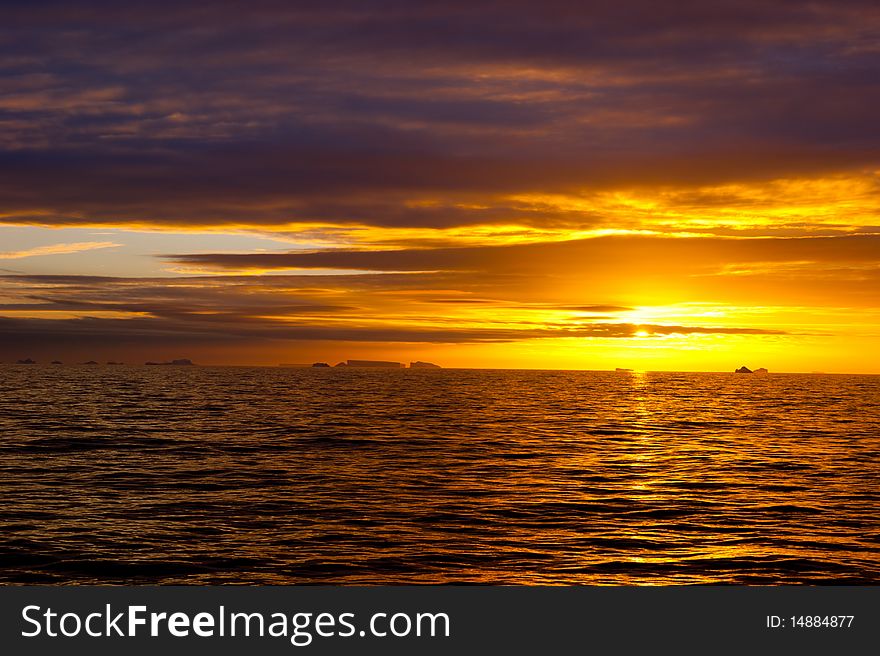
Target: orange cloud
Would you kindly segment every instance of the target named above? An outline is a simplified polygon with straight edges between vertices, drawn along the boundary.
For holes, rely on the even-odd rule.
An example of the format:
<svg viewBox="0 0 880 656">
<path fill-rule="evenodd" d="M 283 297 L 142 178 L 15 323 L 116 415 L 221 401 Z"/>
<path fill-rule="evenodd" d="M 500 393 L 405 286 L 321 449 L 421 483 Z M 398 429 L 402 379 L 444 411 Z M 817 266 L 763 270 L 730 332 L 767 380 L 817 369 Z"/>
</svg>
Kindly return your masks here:
<svg viewBox="0 0 880 656">
<path fill-rule="evenodd" d="M 75 253 L 100 249 L 120 247 L 121 244 L 106 241 L 104 242 L 89 242 L 63 243 L 36 247 L 24 250 L 0 252 L 0 259 L 20 259 L 32 257 Z"/>
</svg>

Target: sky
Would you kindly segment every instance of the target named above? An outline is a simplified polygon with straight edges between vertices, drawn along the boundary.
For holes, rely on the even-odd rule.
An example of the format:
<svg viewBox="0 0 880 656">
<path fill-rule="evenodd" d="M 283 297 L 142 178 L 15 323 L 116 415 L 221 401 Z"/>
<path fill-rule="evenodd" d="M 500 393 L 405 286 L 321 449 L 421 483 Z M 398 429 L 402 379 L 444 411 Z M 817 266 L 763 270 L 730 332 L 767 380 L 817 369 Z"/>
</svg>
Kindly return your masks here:
<svg viewBox="0 0 880 656">
<path fill-rule="evenodd" d="M 880 373 L 880 54 L 880 6 L 875 2 L 700 1 L 650 2 L 475 1 L 157 2 L 4 2 L 0 8 L 0 359 L 147 361 L 187 357 L 204 364 L 273 364 L 355 359 L 426 360 L 450 367 L 731 371 L 742 365 L 794 372 Z"/>
</svg>

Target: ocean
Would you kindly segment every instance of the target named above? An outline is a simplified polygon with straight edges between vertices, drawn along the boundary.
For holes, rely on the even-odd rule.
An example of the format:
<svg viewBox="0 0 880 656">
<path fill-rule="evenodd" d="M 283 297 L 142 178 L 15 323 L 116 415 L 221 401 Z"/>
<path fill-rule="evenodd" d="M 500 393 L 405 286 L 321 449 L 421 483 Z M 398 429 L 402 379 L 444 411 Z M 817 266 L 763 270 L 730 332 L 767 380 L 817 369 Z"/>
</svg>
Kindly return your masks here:
<svg viewBox="0 0 880 656">
<path fill-rule="evenodd" d="M 24 584 L 388 584 L 428 583 L 656 585 L 661 584 L 863 584 L 880 582 L 880 376 L 480 370 L 406 370 L 0 365 L 0 582 Z"/>
</svg>

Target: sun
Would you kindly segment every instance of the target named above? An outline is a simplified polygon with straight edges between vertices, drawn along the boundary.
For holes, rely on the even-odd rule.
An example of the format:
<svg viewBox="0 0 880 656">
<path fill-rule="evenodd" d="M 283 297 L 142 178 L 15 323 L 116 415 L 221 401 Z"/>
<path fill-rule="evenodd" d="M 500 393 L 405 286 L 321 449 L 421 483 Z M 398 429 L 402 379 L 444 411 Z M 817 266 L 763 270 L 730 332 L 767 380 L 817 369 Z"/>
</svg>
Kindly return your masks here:
<svg viewBox="0 0 880 656">
<path fill-rule="evenodd" d="M 651 336 L 649 332 L 644 330 L 640 330 L 635 333 L 636 338 L 637 337 L 646 337 Z"/>
</svg>

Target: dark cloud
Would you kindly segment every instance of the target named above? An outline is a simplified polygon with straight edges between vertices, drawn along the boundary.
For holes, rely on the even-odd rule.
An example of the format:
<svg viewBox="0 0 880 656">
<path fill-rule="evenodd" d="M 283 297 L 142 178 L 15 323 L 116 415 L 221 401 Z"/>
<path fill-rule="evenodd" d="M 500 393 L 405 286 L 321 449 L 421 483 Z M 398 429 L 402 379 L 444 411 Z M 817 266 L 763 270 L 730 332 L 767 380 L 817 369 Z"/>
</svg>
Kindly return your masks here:
<svg viewBox="0 0 880 656">
<path fill-rule="evenodd" d="M 880 12 L 874 2 L 767 3 L 763 2 L 561 2 L 335 2 L 4 3 L 0 13 L 0 222 L 60 225 L 131 222 L 182 225 L 270 225 L 317 221 L 395 226 L 444 226 L 495 223 L 600 225 L 609 219 L 548 208 L 539 213 L 505 198 L 512 194 L 569 192 L 636 184 L 684 185 L 863 170 L 877 166 L 880 134 L 873 108 L 880 103 L 876 41 Z M 443 201 L 430 209 L 407 202 L 427 195 Z"/>
<path fill-rule="evenodd" d="M 585 295 L 600 302 L 591 305 L 630 307 L 634 304 L 672 304 L 686 301 L 756 306 L 805 305 L 840 307 L 877 307 L 878 299 L 876 291 L 880 276 L 880 235 L 863 234 L 833 237 L 775 238 L 682 238 L 639 236 L 613 236 L 564 242 L 451 248 L 368 251 L 333 250 L 307 253 L 203 254 L 169 256 L 175 263 L 217 270 L 287 270 L 331 269 L 398 272 L 396 285 L 409 285 L 410 290 L 458 289 L 471 297 L 526 307 L 582 308 L 587 313 L 602 314 L 602 310 L 579 303 Z"/>
<path fill-rule="evenodd" d="M 49 320 L 36 318 L 18 319 L 0 317 L 0 335 L 4 335 L 1 352 L 5 358 L 13 358 L 24 349 L 38 348 L 42 351 L 54 345 L 57 351 L 74 349 L 85 344 L 107 349 L 128 346 L 152 347 L 199 343 L 204 341 L 235 346 L 247 342 L 250 346 L 292 341 L 364 342 L 442 344 L 498 343 L 555 338 L 631 338 L 637 334 L 678 335 L 703 334 L 738 335 L 787 335 L 787 331 L 752 328 L 680 326 L 622 323 L 604 323 L 582 324 L 561 328 L 554 327 L 506 329 L 487 327 L 469 328 L 370 327 L 366 326 L 338 327 L 330 325 L 287 325 L 281 322 L 242 321 L 239 316 L 227 322 L 213 317 L 193 317 L 194 321 L 173 321 L 141 318 L 111 319 L 91 317 Z"/>
<path fill-rule="evenodd" d="M 729 326 L 713 327 L 585 320 L 551 323 L 524 318 L 497 322 L 494 308 L 486 306 L 487 315 L 463 323 L 455 317 L 418 313 L 419 302 L 430 306 L 437 298 L 420 299 L 425 285 L 412 289 L 395 284 L 394 276 L 358 276 L 240 276 L 156 279 L 136 279 L 77 276 L 0 276 L 0 297 L 12 296 L 18 300 L 0 305 L 0 321 L 0 356 L 16 360 L 24 352 L 76 351 L 87 348 L 118 349 L 196 347 L 201 343 L 232 347 L 305 342 L 460 344 L 493 343 L 560 338 L 629 338 L 640 332 L 661 335 L 717 334 L 724 335 L 785 335 L 786 331 Z M 597 305 L 575 306 L 598 314 L 627 310 L 623 306 Z M 462 298 L 459 302 L 478 300 L 504 308 L 504 301 Z M 360 311 L 357 300 L 369 305 L 369 311 Z M 325 302 L 333 298 L 349 301 L 353 304 Z"/>
<path fill-rule="evenodd" d="M 550 243 L 432 249 L 418 249 L 383 251 L 361 251 L 339 250 L 288 253 L 167 255 L 167 258 L 177 263 L 235 269 L 352 269 L 380 271 L 469 271 L 515 273 L 559 271 L 577 273 L 621 265 L 643 269 L 654 267 L 670 273 L 683 267 L 698 270 L 721 263 L 814 261 L 823 262 L 876 262 L 880 257 L 880 237 L 873 235 L 854 235 L 843 237 L 740 239 L 710 238 L 689 239 L 661 237 L 615 236 Z"/>
</svg>

